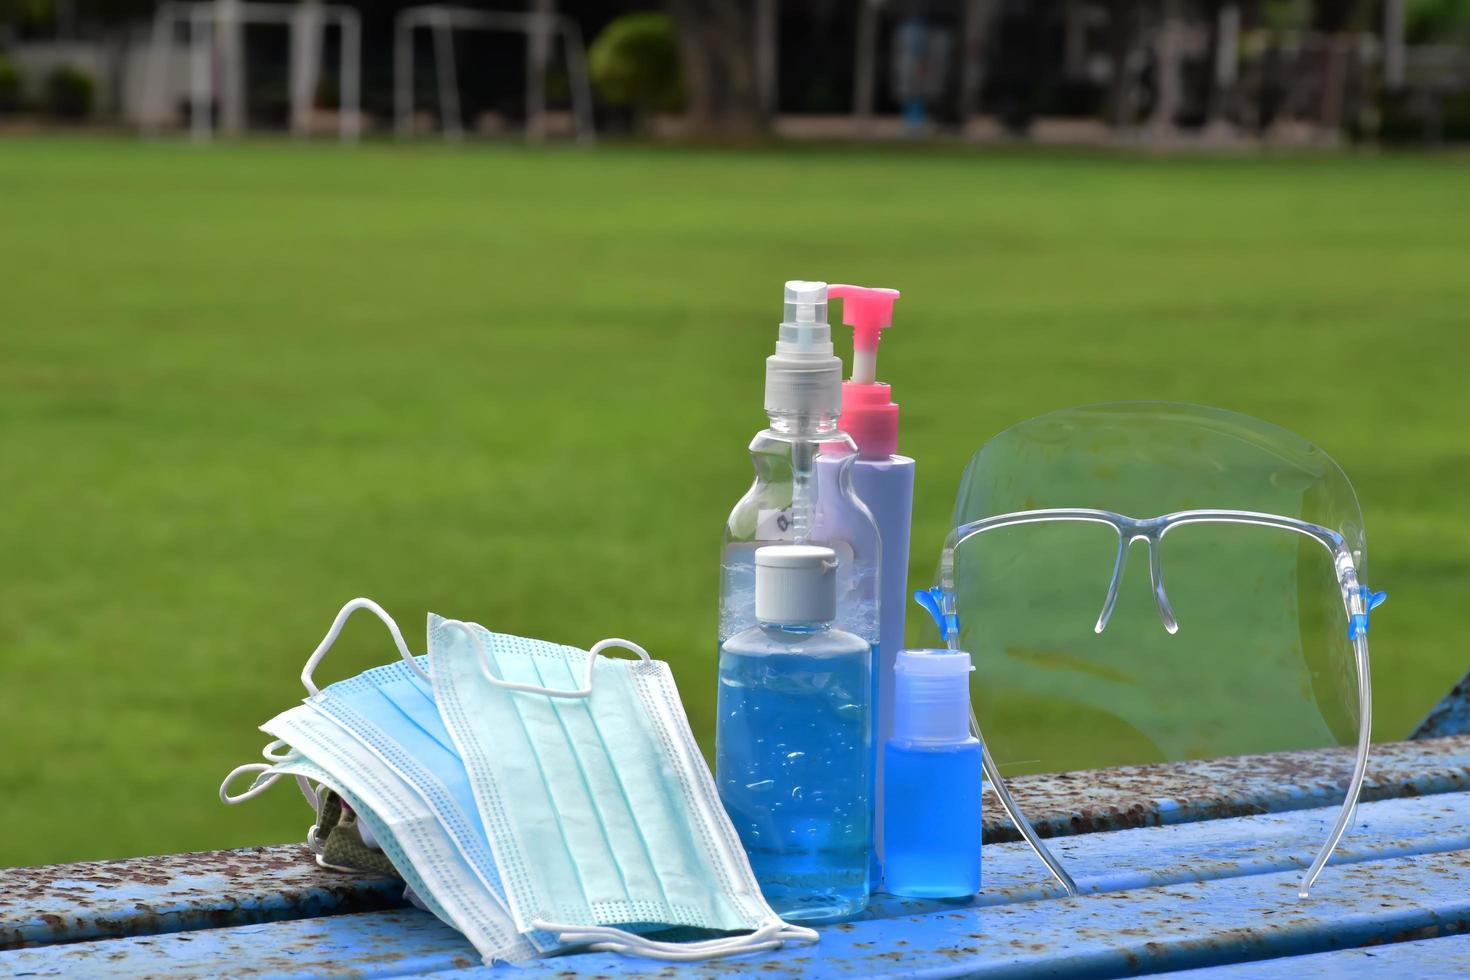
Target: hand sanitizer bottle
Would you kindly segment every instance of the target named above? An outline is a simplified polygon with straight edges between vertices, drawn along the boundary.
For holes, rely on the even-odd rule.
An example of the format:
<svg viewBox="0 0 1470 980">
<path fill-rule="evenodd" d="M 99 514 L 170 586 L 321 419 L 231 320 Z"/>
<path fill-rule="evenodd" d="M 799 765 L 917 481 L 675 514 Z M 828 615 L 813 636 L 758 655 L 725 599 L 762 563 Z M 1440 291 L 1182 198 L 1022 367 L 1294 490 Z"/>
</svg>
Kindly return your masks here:
<svg viewBox="0 0 1470 980">
<path fill-rule="evenodd" d="M 879 611 L 880 639 L 874 658 L 874 701 L 876 746 L 885 744 L 894 727 L 894 663 L 903 648 L 915 460 L 897 453 L 899 437 L 899 405 L 893 402 L 890 385 L 876 380 L 877 356 L 881 332 L 891 326 L 898 290 L 835 284 L 828 287 L 828 299 L 842 301 L 842 322 L 855 330 L 851 379 L 842 385 L 842 412 L 837 425 L 855 441 L 858 458 L 849 465 L 853 492 L 871 514 L 878 528 L 881 544 Z M 884 822 L 884 794 L 875 791 L 875 836 L 880 844 L 877 857 L 881 858 Z M 840 475 L 824 455 L 818 466 L 819 487 L 835 485 Z M 875 777 L 878 788 L 884 783 L 884 758 L 877 755 Z"/>
<path fill-rule="evenodd" d="M 785 283 L 785 305 L 774 353 L 767 358 L 764 403 L 771 425 L 757 434 L 748 446 L 756 477 L 727 519 L 722 543 L 719 642 L 755 625 L 755 550 L 769 544 L 807 544 L 831 548 L 838 559 L 836 627 L 864 638 L 876 653 L 881 637 L 880 593 L 883 544 L 873 515 L 855 491 L 853 472 L 858 459 L 857 446 L 838 426 L 844 403 L 841 360 L 835 355 L 828 320 L 828 286 L 826 282 L 794 280 Z M 877 886 L 879 865 L 875 849 L 869 860 L 870 886 Z M 877 740 L 870 743 L 875 757 L 867 772 L 876 773 Z M 867 794 L 870 805 L 876 800 L 876 785 Z M 901 622 L 905 610 L 900 606 L 896 614 Z"/>
<path fill-rule="evenodd" d="M 766 546 L 755 552 L 755 605 L 758 624 L 725 640 L 720 651 L 716 746 L 717 781 L 721 797 L 768 903 L 784 920 L 809 922 L 831 921 L 853 915 L 866 907 L 870 891 L 872 730 L 870 697 L 871 645 L 865 638 L 835 628 L 838 557 L 830 548 L 810 546 Z"/>
<path fill-rule="evenodd" d="M 909 897 L 945 898 L 971 896 L 980 888 L 982 831 L 981 790 L 982 751 L 980 742 L 970 735 L 969 675 L 973 669 L 969 653 L 952 650 L 917 650 L 900 652 L 895 667 L 895 714 L 893 735 L 884 746 L 884 885 L 891 894 Z"/>
</svg>

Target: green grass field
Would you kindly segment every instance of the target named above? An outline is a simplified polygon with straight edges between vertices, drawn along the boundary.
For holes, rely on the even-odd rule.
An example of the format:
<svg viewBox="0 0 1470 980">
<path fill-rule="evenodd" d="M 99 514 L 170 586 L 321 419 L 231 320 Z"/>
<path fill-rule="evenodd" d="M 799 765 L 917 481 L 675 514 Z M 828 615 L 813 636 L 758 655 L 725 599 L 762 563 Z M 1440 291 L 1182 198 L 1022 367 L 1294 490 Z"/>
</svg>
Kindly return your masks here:
<svg viewBox="0 0 1470 980">
<path fill-rule="evenodd" d="M 299 667 L 345 599 L 371 595 L 397 614 L 416 647 L 427 610 L 584 646 L 606 635 L 632 636 L 673 665 L 699 736 L 710 735 L 720 522 L 750 478 L 744 444 L 761 425 L 762 362 L 772 345 L 784 278 L 806 277 L 898 286 L 906 293 L 879 363 L 905 410 L 904 449 L 920 461 L 912 574 L 928 582 L 965 459 L 1007 424 L 1060 406 L 1113 399 L 1170 398 L 1226 406 L 1294 428 L 1332 452 L 1356 482 L 1369 528 L 1372 586 L 1392 592 L 1373 629 L 1378 737 L 1401 737 L 1470 664 L 1470 501 L 1465 368 L 1470 347 L 1470 173 L 1463 159 L 1349 157 L 1214 161 L 803 149 L 789 152 L 238 145 L 6 139 L 0 154 L 0 866 L 299 840 L 309 814 L 287 786 L 237 809 L 216 802 L 218 779 L 266 741 L 254 727 L 300 698 Z M 351 626 L 318 678 L 340 678 L 390 657 L 382 627 L 366 619 Z M 915 615 L 910 638 L 933 640 Z"/>
</svg>

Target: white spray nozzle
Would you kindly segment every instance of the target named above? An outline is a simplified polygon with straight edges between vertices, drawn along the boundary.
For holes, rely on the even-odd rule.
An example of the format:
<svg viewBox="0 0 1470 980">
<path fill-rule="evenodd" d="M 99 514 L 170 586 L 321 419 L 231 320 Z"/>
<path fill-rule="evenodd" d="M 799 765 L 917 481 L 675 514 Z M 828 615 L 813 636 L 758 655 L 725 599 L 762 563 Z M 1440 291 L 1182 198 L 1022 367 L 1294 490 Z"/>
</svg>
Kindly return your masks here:
<svg viewBox="0 0 1470 980">
<path fill-rule="evenodd" d="M 841 384 L 842 364 L 834 353 L 827 317 L 828 286 L 826 282 L 793 280 L 785 283 L 785 305 L 775 353 L 767 359 L 765 407 L 769 413 L 777 414 L 837 416 L 842 406 Z"/>
<path fill-rule="evenodd" d="M 793 280 L 785 283 L 785 301 L 777 348 L 779 354 L 830 356 L 833 352 L 827 316 L 827 282 Z"/>
</svg>

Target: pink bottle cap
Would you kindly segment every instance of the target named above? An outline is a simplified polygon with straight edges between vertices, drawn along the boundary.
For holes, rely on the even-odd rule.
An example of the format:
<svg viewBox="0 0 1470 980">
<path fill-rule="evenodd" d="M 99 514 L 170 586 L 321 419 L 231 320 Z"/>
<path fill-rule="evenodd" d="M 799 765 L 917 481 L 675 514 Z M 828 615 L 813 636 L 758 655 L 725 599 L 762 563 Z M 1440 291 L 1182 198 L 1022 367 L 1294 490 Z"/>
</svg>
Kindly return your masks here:
<svg viewBox="0 0 1470 980">
<path fill-rule="evenodd" d="M 876 355 L 882 330 L 891 325 L 893 307 L 900 294 L 898 290 L 832 284 L 828 289 L 828 299 L 843 299 L 843 323 L 854 328 L 854 355 L 852 380 L 843 383 L 843 405 L 838 427 L 852 436 L 858 447 L 860 458 L 885 460 L 897 451 L 899 406 L 891 401 L 891 386 L 876 381 Z"/>
</svg>

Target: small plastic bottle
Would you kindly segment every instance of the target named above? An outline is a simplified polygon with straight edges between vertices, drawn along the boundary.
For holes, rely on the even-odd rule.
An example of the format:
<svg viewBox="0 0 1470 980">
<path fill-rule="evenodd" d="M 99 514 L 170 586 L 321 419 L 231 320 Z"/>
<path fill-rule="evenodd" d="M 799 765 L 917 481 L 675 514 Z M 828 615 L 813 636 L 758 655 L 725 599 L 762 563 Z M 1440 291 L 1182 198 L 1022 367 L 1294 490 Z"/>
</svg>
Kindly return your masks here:
<svg viewBox="0 0 1470 980">
<path fill-rule="evenodd" d="M 891 894 L 909 897 L 944 898 L 971 896 L 980 888 L 982 828 L 981 798 L 982 753 L 980 741 L 970 735 L 969 675 L 973 669 L 969 653 L 950 650 L 913 650 L 900 652 L 895 667 L 895 714 L 893 735 L 884 746 L 884 885 Z"/>
<path fill-rule="evenodd" d="M 834 921 L 862 911 L 870 897 L 869 860 L 873 845 L 871 794 L 872 779 L 871 644 L 865 638 L 834 628 L 838 558 L 832 549 L 815 546 L 766 546 L 755 552 L 755 611 L 758 625 L 729 637 L 720 649 L 716 744 L 717 779 L 722 801 L 741 839 L 766 899 L 782 919 L 807 922 Z"/>
</svg>

